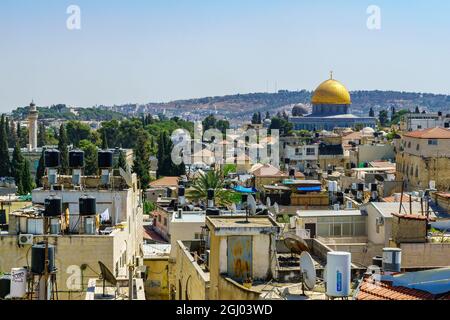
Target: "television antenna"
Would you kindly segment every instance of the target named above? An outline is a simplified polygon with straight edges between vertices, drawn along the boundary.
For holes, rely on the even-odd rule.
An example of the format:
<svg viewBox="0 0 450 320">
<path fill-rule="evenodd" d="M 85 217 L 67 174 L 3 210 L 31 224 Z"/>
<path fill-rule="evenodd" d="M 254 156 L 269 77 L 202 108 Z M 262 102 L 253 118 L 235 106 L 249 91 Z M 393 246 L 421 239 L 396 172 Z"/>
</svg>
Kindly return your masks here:
<svg viewBox="0 0 450 320">
<path fill-rule="evenodd" d="M 315 286 L 316 282 L 316 271 L 313 259 L 309 253 L 305 251 L 301 253 L 300 260 L 301 279 L 302 285 L 302 293 L 305 297 L 305 287 L 309 290 L 313 290 Z"/>
</svg>

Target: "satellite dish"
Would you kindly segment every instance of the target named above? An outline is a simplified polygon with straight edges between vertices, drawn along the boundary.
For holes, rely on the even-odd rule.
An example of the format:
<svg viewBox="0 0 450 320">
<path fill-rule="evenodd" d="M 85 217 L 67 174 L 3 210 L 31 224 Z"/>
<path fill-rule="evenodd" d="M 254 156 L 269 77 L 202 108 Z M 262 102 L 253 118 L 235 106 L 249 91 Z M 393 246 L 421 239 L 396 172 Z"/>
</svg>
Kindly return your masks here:
<svg viewBox="0 0 450 320">
<path fill-rule="evenodd" d="M 266 206 L 269 207 L 271 206 L 271 199 L 268 197 L 267 196 L 266 202 Z"/>
<path fill-rule="evenodd" d="M 375 177 L 376 180 L 382 182 L 385 180 L 383 176 L 379 174 L 376 174 Z"/>
<path fill-rule="evenodd" d="M 247 201 L 248 208 L 250 212 L 251 215 L 255 215 L 256 213 L 256 202 L 253 196 L 251 195 L 249 195 Z"/>
<path fill-rule="evenodd" d="M 277 215 L 281 212 L 280 211 L 278 203 L 275 202 L 275 204 L 273 206 L 276 216 Z"/>
<path fill-rule="evenodd" d="M 309 290 L 313 290 L 315 286 L 316 282 L 316 271 L 315 267 L 314 262 L 311 256 L 308 252 L 302 252 L 302 253 L 300 257 L 300 266 L 302 277 L 302 284 Z"/>
<path fill-rule="evenodd" d="M 289 250 L 293 253 L 297 254 L 301 254 L 305 251 L 309 251 L 309 248 L 305 240 L 298 236 L 294 234 L 286 234 L 284 238 L 284 243 Z"/>
</svg>

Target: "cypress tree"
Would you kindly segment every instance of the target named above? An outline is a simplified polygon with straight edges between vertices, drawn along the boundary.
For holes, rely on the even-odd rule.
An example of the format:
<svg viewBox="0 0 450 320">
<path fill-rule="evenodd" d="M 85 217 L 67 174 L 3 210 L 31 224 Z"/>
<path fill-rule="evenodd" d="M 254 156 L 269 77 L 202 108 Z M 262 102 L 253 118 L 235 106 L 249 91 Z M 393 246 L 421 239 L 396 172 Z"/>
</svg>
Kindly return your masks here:
<svg viewBox="0 0 450 320">
<path fill-rule="evenodd" d="M 28 159 L 24 159 L 24 162 L 22 168 L 21 175 L 22 193 L 26 195 L 31 193 L 33 188 L 33 184 L 30 172 L 30 167 Z"/>
<path fill-rule="evenodd" d="M 63 174 L 67 174 L 68 172 L 69 163 L 68 154 L 68 142 L 67 133 L 64 124 L 61 124 L 58 137 L 59 138 L 58 143 L 58 150 L 60 151 L 61 159 L 61 173 Z"/>
<path fill-rule="evenodd" d="M 42 187 L 41 179 L 45 174 L 45 167 L 44 158 L 45 150 L 43 150 L 40 158 L 39 161 L 36 173 L 35 183 L 37 187 Z"/>
<path fill-rule="evenodd" d="M 39 124 L 38 139 L 38 147 L 42 147 L 46 145 L 47 143 L 47 135 L 45 125 L 42 123 Z"/>
<path fill-rule="evenodd" d="M 10 146 L 15 146 L 16 143 L 18 139 L 17 140 L 17 135 L 16 128 L 15 124 L 13 120 L 11 120 L 9 128 L 10 128 L 8 134 L 9 135 L 8 144 Z"/>
<path fill-rule="evenodd" d="M 16 184 L 16 185 L 19 189 L 19 184 L 22 188 L 22 175 L 23 167 L 25 160 L 21 152 L 21 150 L 19 144 L 20 143 L 16 143 L 13 153 L 12 157 L 11 168 L 11 173 L 12 177 L 14 177 Z"/>
<path fill-rule="evenodd" d="M 0 121 L 0 177 L 9 177 L 10 175 L 10 161 L 9 156 L 8 143 L 7 134 L 5 126 L 5 117 L 3 114 Z"/>
<path fill-rule="evenodd" d="M 106 150 L 109 149 L 108 146 L 107 138 L 105 130 L 103 133 L 102 140 L 102 147 L 101 145 L 102 150 Z"/>
<path fill-rule="evenodd" d="M 139 132 L 137 139 L 136 147 L 134 151 L 135 153 L 135 158 L 133 168 L 133 172 L 136 173 L 140 181 L 142 190 L 145 190 L 148 186 L 150 182 L 150 177 L 149 173 L 150 169 L 150 147 L 149 142 L 145 133 L 146 132 Z"/>
<path fill-rule="evenodd" d="M 158 161 L 158 165 L 157 176 L 160 177 L 164 175 L 164 169 L 165 153 L 164 136 L 162 131 L 159 136 L 158 147 L 157 157 Z"/>
</svg>

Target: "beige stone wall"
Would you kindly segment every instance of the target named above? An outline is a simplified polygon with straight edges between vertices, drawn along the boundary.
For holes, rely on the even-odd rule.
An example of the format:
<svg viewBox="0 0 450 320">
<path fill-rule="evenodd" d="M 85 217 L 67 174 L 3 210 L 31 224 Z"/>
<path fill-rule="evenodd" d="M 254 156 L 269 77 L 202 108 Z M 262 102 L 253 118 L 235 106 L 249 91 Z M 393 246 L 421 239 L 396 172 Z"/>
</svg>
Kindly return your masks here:
<svg viewBox="0 0 450 320">
<path fill-rule="evenodd" d="M 218 285 L 219 289 L 219 295 L 218 300 L 238 300 L 242 301 L 253 300 L 259 300 L 260 293 L 251 289 L 248 289 L 236 282 L 231 279 L 220 276 Z"/>
<path fill-rule="evenodd" d="M 436 181 L 436 188 L 440 191 L 445 191 L 449 190 L 450 180 L 450 145 L 445 145 L 433 146 L 433 151 L 429 151 L 428 145 L 423 145 L 428 142 L 428 140 L 414 139 L 409 140 L 419 140 L 411 143 L 411 147 L 414 151 L 406 149 L 402 152 L 397 153 L 396 161 L 397 163 L 397 179 L 404 180 L 408 182 L 409 189 L 414 190 L 412 189 L 428 188 L 430 179 Z M 418 142 L 421 146 L 418 152 L 415 149 Z M 405 139 L 407 147 L 409 145 L 406 139 Z"/>
<path fill-rule="evenodd" d="M 397 243 L 415 243 L 426 242 L 427 230 L 427 221 L 425 220 L 405 219 L 394 216 L 392 220 L 392 240 Z"/>
<path fill-rule="evenodd" d="M 427 267 L 431 268 L 442 267 L 448 267 L 450 264 L 450 243 L 431 243 L 407 244 L 403 243 L 399 246 L 402 250 L 402 268 L 410 268 Z"/>
<path fill-rule="evenodd" d="M 144 264 L 147 268 L 147 279 L 144 284 L 145 288 L 145 294 L 147 300 L 169 300 L 169 276 L 168 257 L 165 258 L 145 259 Z"/>
</svg>

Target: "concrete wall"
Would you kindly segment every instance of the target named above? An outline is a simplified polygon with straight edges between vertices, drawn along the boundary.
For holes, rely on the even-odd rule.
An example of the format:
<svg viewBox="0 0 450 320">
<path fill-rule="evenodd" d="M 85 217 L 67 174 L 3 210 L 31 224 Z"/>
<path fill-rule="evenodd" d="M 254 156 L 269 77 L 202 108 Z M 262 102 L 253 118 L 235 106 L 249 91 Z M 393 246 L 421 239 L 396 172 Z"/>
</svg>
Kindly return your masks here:
<svg viewBox="0 0 450 320">
<path fill-rule="evenodd" d="M 145 282 L 145 294 L 147 300 L 169 300 L 169 265 L 168 257 L 164 258 L 158 258 L 144 259 L 144 264 L 147 268 L 147 279 Z"/>
<path fill-rule="evenodd" d="M 368 144 L 364 145 L 360 145 L 358 148 L 358 163 L 365 162 L 369 162 L 377 160 L 390 160 L 395 161 L 395 157 L 394 146 L 386 144 L 387 145 L 375 145 Z"/>
<path fill-rule="evenodd" d="M 210 274 L 202 270 L 196 262 L 182 241 L 177 241 L 177 260 L 174 269 L 174 283 L 171 283 L 172 290 L 176 290 L 175 300 L 210 300 Z"/>
<path fill-rule="evenodd" d="M 391 238 L 392 230 L 392 217 L 387 218 L 386 216 L 384 219 L 384 225 L 377 226 L 376 219 L 382 217 L 378 210 L 371 204 L 367 204 L 366 209 L 368 214 L 367 219 L 367 232 L 369 241 L 376 245 L 382 245 L 389 246 L 389 239 Z"/>
<path fill-rule="evenodd" d="M 238 300 L 242 301 L 253 300 L 259 300 L 260 294 L 259 292 L 249 289 L 245 288 L 245 287 L 229 278 L 223 277 L 219 277 L 219 281 L 218 285 L 219 289 L 219 295 L 218 300 Z"/>
<path fill-rule="evenodd" d="M 171 233 L 170 238 L 172 249 L 170 254 L 171 258 L 175 258 L 177 253 L 176 244 L 178 240 L 186 241 L 195 239 L 195 234 L 201 233 L 203 225 L 204 227 L 206 222 L 187 222 L 182 220 L 178 221 L 175 219 L 170 222 L 170 227 Z"/>
</svg>

